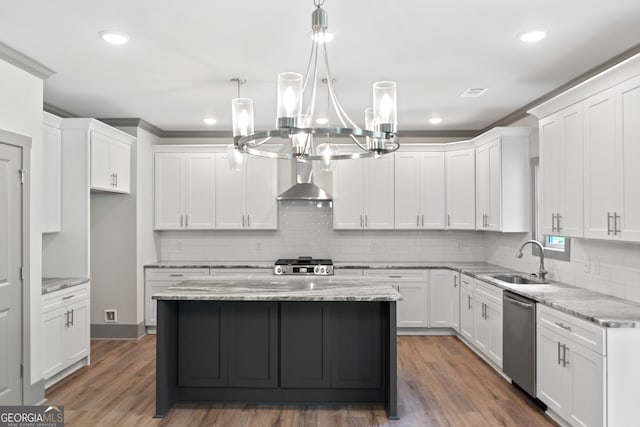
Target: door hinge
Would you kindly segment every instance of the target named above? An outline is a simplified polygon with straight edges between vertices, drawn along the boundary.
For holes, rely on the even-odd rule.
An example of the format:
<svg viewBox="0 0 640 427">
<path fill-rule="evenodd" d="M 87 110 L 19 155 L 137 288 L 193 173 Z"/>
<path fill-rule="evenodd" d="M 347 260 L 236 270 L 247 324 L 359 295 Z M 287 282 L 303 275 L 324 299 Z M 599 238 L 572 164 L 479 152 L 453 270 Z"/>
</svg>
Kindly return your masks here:
<svg viewBox="0 0 640 427">
<path fill-rule="evenodd" d="M 20 183 L 24 185 L 25 179 L 26 170 L 22 169 L 21 169 L 18 171 L 20 175 Z"/>
</svg>

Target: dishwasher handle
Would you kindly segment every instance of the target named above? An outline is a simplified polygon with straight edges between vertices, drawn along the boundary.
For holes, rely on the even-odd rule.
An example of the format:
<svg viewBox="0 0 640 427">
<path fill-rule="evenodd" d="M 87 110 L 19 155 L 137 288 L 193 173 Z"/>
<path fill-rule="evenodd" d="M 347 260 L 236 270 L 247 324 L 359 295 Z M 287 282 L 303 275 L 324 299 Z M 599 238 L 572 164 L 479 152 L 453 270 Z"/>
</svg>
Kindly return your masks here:
<svg viewBox="0 0 640 427">
<path fill-rule="evenodd" d="M 516 300 L 506 295 L 503 295 L 504 299 L 508 301 L 510 303 L 515 304 L 521 307 L 528 309 L 532 309 L 534 306 L 534 304 L 532 303 L 527 303 Z"/>
</svg>

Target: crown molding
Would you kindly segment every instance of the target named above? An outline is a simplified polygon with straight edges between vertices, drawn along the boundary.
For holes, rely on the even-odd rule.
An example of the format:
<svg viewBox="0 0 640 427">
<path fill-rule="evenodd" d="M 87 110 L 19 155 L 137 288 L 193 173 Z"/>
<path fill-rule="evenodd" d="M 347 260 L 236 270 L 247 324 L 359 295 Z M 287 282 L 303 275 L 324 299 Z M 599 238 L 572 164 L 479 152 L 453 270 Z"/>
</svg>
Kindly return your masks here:
<svg viewBox="0 0 640 427">
<path fill-rule="evenodd" d="M 45 80 L 56 72 L 37 61 L 29 57 L 7 45 L 1 42 L 0 43 L 0 59 L 5 61 L 43 80 Z"/>
</svg>

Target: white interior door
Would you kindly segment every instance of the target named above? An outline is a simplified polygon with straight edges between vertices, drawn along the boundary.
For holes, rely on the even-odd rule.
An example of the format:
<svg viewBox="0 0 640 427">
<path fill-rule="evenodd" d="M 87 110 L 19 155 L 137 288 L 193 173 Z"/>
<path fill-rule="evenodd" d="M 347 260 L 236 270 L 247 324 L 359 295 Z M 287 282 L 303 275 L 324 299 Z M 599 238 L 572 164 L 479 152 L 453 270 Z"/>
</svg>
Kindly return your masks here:
<svg viewBox="0 0 640 427">
<path fill-rule="evenodd" d="M 19 173 L 22 163 L 22 149 L 0 143 L 0 405 L 22 404 L 22 385 L 20 373 L 20 366 L 22 358 L 21 320 L 22 286 L 20 275 L 22 242 L 21 238 L 22 220 L 22 192 Z"/>
</svg>

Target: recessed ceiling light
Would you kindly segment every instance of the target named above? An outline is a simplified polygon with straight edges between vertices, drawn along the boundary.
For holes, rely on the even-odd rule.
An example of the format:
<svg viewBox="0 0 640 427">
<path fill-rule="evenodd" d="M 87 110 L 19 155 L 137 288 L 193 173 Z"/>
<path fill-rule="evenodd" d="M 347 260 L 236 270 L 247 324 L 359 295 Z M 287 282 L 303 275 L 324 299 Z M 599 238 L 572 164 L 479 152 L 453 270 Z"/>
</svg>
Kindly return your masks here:
<svg viewBox="0 0 640 427">
<path fill-rule="evenodd" d="M 313 32 L 313 31 L 309 33 L 309 37 L 313 40 L 316 40 L 321 43 L 325 43 L 331 42 L 334 38 L 334 34 L 329 32 L 319 33 Z"/>
<path fill-rule="evenodd" d="M 429 123 L 436 125 L 441 123 L 443 120 L 443 118 L 441 117 L 433 117 L 429 118 Z"/>
<path fill-rule="evenodd" d="M 535 30 L 519 34 L 519 38 L 522 42 L 529 43 L 534 43 L 540 41 L 545 38 L 547 34 L 546 30 L 540 29 L 539 30 Z"/>
<path fill-rule="evenodd" d="M 479 88 L 475 87 L 477 88 L 469 88 L 462 93 L 461 92 L 460 97 L 478 97 L 484 94 L 488 89 L 486 88 Z"/>
<path fill-rule="evenodd" d="M 203 122 L 208 125 L 212 125 L 216 124 L 217 120 L 215 118 L 211 117 L 208 117 L 203 119 Z"/>
<path fill-rule="evenodd" d="M 320 117 L 316 119 L 316 123 L 319 124 L 324 125 L 328 123 L 329 122 L 328 118 L 324 117 Z"/>
<path fill-rule="evenodd" d="M 115 31 L 103 31 L 99 33 L 102 39 L 108 43 L 115 45 L 121 45 L 127 43 L 129 39 L 128 35 L 124 33 Z"/>
</svg>

